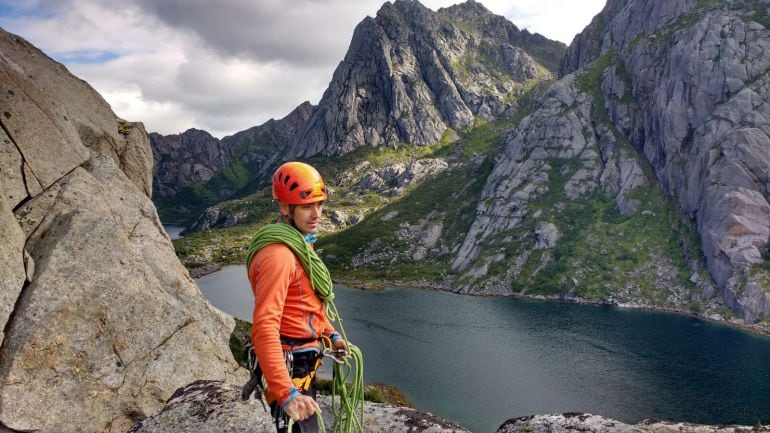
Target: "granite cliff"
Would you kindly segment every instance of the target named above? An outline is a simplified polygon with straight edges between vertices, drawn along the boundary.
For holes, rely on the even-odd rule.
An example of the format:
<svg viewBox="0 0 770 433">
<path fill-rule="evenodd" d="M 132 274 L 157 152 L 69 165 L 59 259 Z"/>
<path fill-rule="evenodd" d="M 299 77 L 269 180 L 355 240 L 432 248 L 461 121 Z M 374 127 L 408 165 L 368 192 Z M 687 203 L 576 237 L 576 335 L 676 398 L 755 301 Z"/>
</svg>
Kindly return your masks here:
<svg viewBox="0 0 770 433">
<path fill-rule="evenodd" d="M 587 63 L 604 61 L 609 64 L 602 72 L 602 90 L 599 96 L 605 100 L 608 123 L 650 162 L 655 172 L 655 180 L 697 226 L 707 266 L 729 307 L 749 322 L 770 315 L 770 287 L 768 283 L 768 237 L 770 233 L 770 206 L 767 201 L 770 184 L 770 138 L 768 98 L 770 94 L 770 20 L 767 1 L 638 1 L 610 3 L 570 47 L 561 67 L 562 75 L 586 68 Z"/>
<path fill-rule="evenodd" d="M 598 190 L 614 198 L 621 213 L 630 214 L 645 210 L 638 196 L 649 185 L 658 186 L 697 231 L 701 248 L 684 245 L 691 269 L 697 273 L 704 262 L 728 307 L 749 324 L 770 315 L 767 256 L 770 231 L 770 206 L 767 201 L 770 146 L 768 123 L 768 72 L 770 65 L 767 2 L 736 2 L 635 0 L 627 2 L 611 1 L 586 30 L 575 39 L 562 63 L 562 79 L 545 94 L 540 108 L 522 122 L 509 135 L 484 188 L 473 224 L 452 266 L 458 271 L 489 262 L 478 262 L 490 240 L 521 226 L 528 219 L 543 219 L 531 205 L 558 185 L 568 200 L 580 199 Z M 581 276 L 576 270 L 557 270 L 557 275 L 575 283 L 562 285 L 564 291 L 580 284 Z M 564 222 L 555 215 L 549 222 L 564 233 Z M 649 261 L 661 263 L 661 255 L 653 252 Z M 552 182 L 558 176 L 565 180 L 563 187 Z M 701 249 L 704 256 L 699 260 L 691 253 Z M 585 264 L 572 261 L 573 267 Z"/>
<path fill-rule="evenodd" d="M 153 133 L 149 134 L 154 161 L 153 180 L 154 200 L 164 221 L 181 223 L 195 218 L 207 206 L 232 197 L 243 190 L 257 187 L 265 181 L 259 179 L 267 169 L 274 166 L 279 156 L 283 154 L 298 132 L 305 124 L 315 107 L 306 101 L 297 107 L 285 117 L 277 120 L 272 119 L 262 124 L 220 139 L 215 138 L 205 131 L 190 129 L 180 134 L 164 135 Z"/>
<path fill-rule="evenodd" d="M 393 3 L 385 3 L 374 18 L 367 17 L 356 28 L 347 54 L 334 73 L 332 81 L 315 110 L 288 153 L 289 158 L 344 154 L 362 146 L 395 148 L 401 145 L 423 146 L 437 142 L 448 128 L 456 130 L 472 127 L 475 119 L 493 119 L 510 116 L 517 110 L 516 98 L 536 83 L 553 76 L 544 63 L 553 68 L 564 49 L 563 44 L 520 30 L 504 17 L 494 15 L 479 3 L 470 1 L 434 12 L 415 0 L 397 0 Z"/>
<path fill-rule="evenodd" d="M 103 98 L 89 86 L 21 38 L 0 30 L 0 231 L 0 326 L 0 427 L 14 431 L 127 431 L 134 423 L 159 410 L 176 388 L 202 377 L 237 382 L 244 378 L 227 345 L 234 319 L 212 308 L 178 260 L 151 201 L 152 155 L 143 125 L 118 119 Z"/>
</svg>

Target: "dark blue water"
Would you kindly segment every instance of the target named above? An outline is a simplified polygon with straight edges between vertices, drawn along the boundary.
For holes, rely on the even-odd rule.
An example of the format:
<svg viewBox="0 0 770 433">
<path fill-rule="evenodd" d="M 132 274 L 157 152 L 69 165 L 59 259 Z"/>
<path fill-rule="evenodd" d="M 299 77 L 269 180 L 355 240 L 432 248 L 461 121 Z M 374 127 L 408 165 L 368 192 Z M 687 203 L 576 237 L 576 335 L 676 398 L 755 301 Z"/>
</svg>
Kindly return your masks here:
<svg viewBox="0 0 770 433">
<path fill-rule="evenodd" d="M 492 432 L 509 417 L 574 411 L 594 413 L 632 423 L 649 418 L 716 424 L 753 424 L 770 420 L 770 339 L 691 318 L 669 314 L 578 305 L 555 302 L 465 296 L 442 292 L 397 289 L 380 291 L 364 291 L 336 287 L 336 299 L 349 339 L 363 349 L 365 360 L 365 380 L 397 386 L 417 408 L 445 417 L 479 433 Z M 235 316 L 250 321 L 253 300 L 243 267 L 231 267 L 197 280 L 202 292 L 215 306 Z"/>
</svg>

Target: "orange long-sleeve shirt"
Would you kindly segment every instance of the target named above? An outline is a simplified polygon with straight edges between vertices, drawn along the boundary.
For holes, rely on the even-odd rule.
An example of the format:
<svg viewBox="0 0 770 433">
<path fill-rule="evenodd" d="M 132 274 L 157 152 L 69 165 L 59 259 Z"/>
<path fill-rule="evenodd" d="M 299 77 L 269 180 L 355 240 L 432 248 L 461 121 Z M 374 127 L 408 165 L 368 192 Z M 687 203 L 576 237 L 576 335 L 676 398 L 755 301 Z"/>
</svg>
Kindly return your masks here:
<svg viewBox="0 0 770 433">
<path fill-rule="evenodd" d="M 298 347 L 283 345 L 280 340 L 281 336 L 299 339 L 316 339 L 323 335 L 330 336 L 335 333 L 333 326 L 327 319 L 323 304 L 314 291 L 308 277 L 299 261 L 288 246 L 277 243 L 266 246 L 255 255 L 247 272 L 255 298 L 251 336 L 253 347 L 268 386 L 268 400 L 277 399 L 280 405 L 284 405 L 299 393 L 292 384 L 282 353 L 286 350 L 306 350 L 310 348 L 318 349 L 318 342 L 309 343 Z"/>
</svg>

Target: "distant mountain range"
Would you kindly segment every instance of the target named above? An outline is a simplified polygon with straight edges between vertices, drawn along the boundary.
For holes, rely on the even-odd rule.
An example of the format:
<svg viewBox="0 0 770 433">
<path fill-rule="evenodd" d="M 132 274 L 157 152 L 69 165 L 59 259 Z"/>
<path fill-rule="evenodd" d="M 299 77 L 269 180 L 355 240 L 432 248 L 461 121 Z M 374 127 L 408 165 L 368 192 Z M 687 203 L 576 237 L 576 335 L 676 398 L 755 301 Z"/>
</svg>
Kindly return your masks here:
<svg viewBox="0 0 770 433">
<path fill-rule="evenodd" d="M 327 236 L 320 243 L 339 278 L 380 280 L 478 293 L 538 295 L 653 308 L 667 308 L 753 323 L 770 316 L 770 266 L 768 262 L 770 162 L 769 40 L 767 7 L 758 2 L 693 0 L 611 0 L 569 47 L 523 30 L 472 1 L 433 12 L 413 0 L 396 0 L 357 26 L 349 49 L 317 107 L 305 103 L 290 115 L 217 142 L 196 129 L 177 136 L 152 136 L 156 165 L 155 200 L 164 218 L 206 228 L 255 223 L 267 217 L 267 175 L 280 161 L 303 158 L 321 167 L 336 192 Z"/>
<path fill-rule="evenodd" d="M 516 98 L 535 83 L 553 77 L 567 46 L 537 34 L 521 31 L 503 17 L 494 15 L 478 3 L 472 1 L 433 12 L 414 0 L 400 0 L 384 5 L 375 18 L 367 18 L 357 26 L 348 53 L 339 65 L 317 108 L 305 102 L 283 119 L 270 121 L 218 141 L 204 132 L 193 129 L 177 135 L 150 134 L 154 154 L 156 203 L 166 220 L 176 220 L 200 212 L 201 208 L 242 192 L 253 191 L 255 186 L 246 180 L 259 178 L 282 161 L 315 156 L 345 154 L 360 147 L 393 148 L 403 145 L 423 146 L 437 142 L 449 127 L 456 130 L 472 127 L 475 119 L 495 119 L 510 116 L 517 108 Z"/>
</svg>

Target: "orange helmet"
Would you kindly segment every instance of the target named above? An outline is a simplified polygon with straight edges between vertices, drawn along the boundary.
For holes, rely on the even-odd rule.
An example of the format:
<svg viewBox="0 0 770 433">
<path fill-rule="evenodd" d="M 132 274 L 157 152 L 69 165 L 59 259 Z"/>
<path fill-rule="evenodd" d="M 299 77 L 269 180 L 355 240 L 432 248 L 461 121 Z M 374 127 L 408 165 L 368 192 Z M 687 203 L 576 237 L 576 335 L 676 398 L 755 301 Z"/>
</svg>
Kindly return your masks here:
<svg viewBox="0 0 770 433">
<path fill-rule="evenodd" d="M 300 162 L 287 162 L 279 167 L 276 171 L 273 177 L 273 198 L 289 204 L 302 205 L 327 200 L 328 196 L 324 182 L 319 172 L 314 168 L 308 164 Z"/>
</svg>

